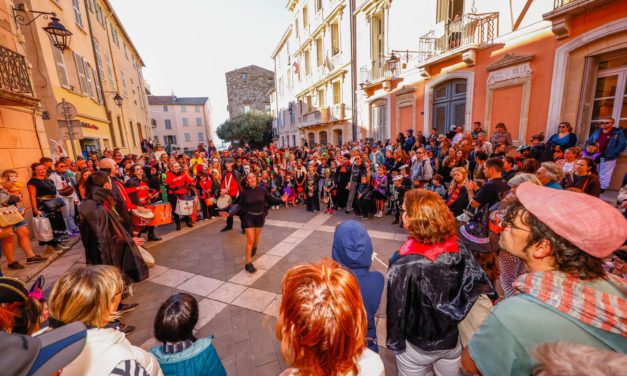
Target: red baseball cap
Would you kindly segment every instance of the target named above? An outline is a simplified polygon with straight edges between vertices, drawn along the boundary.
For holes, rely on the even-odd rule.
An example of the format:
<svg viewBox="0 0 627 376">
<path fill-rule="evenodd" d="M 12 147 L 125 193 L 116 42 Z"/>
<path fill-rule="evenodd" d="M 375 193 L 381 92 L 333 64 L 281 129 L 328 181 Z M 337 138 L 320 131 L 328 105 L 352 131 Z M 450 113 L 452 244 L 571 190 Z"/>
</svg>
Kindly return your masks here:
<svg viewBox="0 0 627 376">
<path fill-rule="evenodd" d="M 526 182 L 517 187 L 516 196 L 524 207 L 557 234 L 588 254 L 597 258 L 604 258 L 609 256 L 621 246 L 627 238 L 627 221 L 618 210 L 600 199 L 587 194 L 563 190 L 558 190 Z"/>
</svg>

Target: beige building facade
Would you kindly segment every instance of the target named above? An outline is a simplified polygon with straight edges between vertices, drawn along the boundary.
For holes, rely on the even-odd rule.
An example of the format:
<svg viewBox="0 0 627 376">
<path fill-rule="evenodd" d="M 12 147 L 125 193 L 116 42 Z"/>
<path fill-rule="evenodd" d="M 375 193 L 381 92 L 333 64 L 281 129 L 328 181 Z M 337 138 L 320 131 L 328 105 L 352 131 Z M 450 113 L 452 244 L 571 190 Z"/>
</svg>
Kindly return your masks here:
<svg viewBox="0 0 627 376">
<path fill-rule="evenodd" d="M 292 20 L 272 56 L 275 62 L 276 86 L 279 122 L 278 120 L 279 144 L 285 146 L 297 144 L 340 144 L 352 137 L 352 113 L 350 104 L 352 96 L 351 42 L 349 0 L 289 0 L 286 5 L 292 16 Z M 284 142 L 281 133 L 285 134 Z"/>
<path fill-rule="evenodd" d="M 151 137 L 143 79 L 141 71 L 144 64 L 109 2 L 105 0 L 27 0 L 23 3 L 25 8 L 46 12 L 55 12 L 63 25 L 72 33 L 69 48 L 61 51 L 53 46 L 43 28 L 50 22 L 42 16 L 30 24 L 19 27 L 20 38 L 24 40 L 29 60 L 37 74 L 33 75 L 34 86 L 40 100 L 47 141 L 52 149 L 52 157 L 57 157 L 56 145 L 62 145 L 67 155 L 78 155 L 94 152 L 101 154 L 104 150 L 118 148 L 124 153 L 140 153 L 141 138 Z M 65 118 L 56 107 L 64 100 L 72 104 L 77 109 L 70 132 Z M 123 99 L 120 106 L 113 101 L 117 93 Z M 26 14 L 27 18 L 32 19 L 33 14 Z M 74 138 L 73 148 L 69 138 Z"/>
<path fill-rule="evenodd" d="M 161 144 L 168 152 L 173 151 L 191 152 L 196 149 L 199 144 L 208 145 L 208 141 L 214 139 L 212 121 L 212 110 L 211 103 L 208 97 L 179 97 L 172 95 L 168 96 L 148 96 L 153 139 L 153 144 Z"/>
</svg>

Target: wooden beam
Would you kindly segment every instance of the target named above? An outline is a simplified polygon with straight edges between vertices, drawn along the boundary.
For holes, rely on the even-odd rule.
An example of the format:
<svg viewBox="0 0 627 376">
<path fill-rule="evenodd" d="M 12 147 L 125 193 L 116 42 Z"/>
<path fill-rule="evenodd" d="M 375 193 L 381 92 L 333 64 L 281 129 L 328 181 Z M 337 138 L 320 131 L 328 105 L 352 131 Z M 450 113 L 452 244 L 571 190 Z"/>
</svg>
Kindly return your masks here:
<svg viewBox="0 0 627 376">
<path fill-rule="evenodd" d="M 527 1 L 524 6 L 515 23 L 514 23 L 512 31 L 513 31 L 517 30 L 520 25 L 521 24 L 523 19 L 527 12 L 530 7 L 533 0 L 527 0 Z"/>
</svg>

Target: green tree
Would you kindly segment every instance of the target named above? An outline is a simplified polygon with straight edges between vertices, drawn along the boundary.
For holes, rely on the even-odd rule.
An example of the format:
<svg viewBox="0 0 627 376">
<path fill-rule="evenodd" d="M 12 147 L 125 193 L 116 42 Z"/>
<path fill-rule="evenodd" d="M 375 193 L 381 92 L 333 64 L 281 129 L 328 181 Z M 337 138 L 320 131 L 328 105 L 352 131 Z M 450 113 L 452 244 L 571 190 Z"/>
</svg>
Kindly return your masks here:
<svg viewBox="0 0 627 376">
<path fill-rule="evenodd" d="M 271 115 L 263 112 L 250 112 L 241 114 L 232 119 L 229 119 L 219 126 L 216 131 L 217 134 L 221 139 L 226 141 L 246 143 L 255 148 L 261 148 L 268 145 L 272 142 L 272 123 L 273 119 Z"/>
</svg>

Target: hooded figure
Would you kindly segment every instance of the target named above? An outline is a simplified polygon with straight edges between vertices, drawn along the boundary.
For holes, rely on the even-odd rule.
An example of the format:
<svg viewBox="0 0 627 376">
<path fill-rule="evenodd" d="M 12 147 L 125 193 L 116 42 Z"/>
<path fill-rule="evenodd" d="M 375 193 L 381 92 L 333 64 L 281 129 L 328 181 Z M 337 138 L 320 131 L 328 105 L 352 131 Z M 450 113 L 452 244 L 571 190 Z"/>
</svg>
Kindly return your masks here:
<svg viewBox="0 0 627 376">
<path fill-rule="evenodd" d="M 364 305 L 367 313 L 368 321 L 368 328 L 366 336 L 368 343 L 368 348 L 378 353 L 378 348 L 376 338 L 376 327 L 374 317 L 379 307 L 384 285 L 384 276 L 379 272 L 370 271 L 372 261 L 373 249 L 372 242 L 364 225 L 354 220 L 350 220 L 344 222 L 336 228 L 332 249 L 332 258 L 346 268 L 351 270 L 357 279 L 359 284 Z"/>
</svg>

